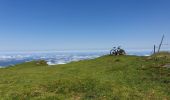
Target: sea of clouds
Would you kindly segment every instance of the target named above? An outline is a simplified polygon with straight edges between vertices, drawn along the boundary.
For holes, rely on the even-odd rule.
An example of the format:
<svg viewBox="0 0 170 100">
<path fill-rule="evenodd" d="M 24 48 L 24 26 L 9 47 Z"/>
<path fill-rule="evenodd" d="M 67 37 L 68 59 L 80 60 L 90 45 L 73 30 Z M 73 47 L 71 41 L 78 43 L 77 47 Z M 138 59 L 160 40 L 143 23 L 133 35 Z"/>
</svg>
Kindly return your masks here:
<svg viewBox="0 0 170 100">
<path fill-rule="evenodd" d="M 43 60 L 47 61 L 47 64 L 50 65 L 65 64 L 73 61 L 77 61 L 89 59 L 93 59 L 101 56 L 109 54 L 109 50 L 93 50 L 91 51 L 56 51 L 40 52 L 0 52 L 0 64 L 1 68 L 3 68 L 7 66 L 11 66 L 17 64 L 25 62 L 29 62 L 35 60 Z M 128 54 L 131 55 L 146 56 L 150 54 L 150 52 L 148 51 L 128 51 Z"/>
</svg>

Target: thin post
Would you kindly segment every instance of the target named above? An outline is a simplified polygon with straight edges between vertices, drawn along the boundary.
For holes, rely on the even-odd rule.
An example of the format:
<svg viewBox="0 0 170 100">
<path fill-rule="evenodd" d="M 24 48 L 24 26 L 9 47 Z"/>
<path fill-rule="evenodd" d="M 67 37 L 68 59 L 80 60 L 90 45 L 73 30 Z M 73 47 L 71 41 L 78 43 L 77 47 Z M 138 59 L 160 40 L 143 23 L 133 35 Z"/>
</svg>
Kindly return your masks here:
<svg viewBox="0 0 170 100">
<path fill-rule="evenodd" d="M 156 52 L 156 46 L 154 44 L 154 55 Z"/>
<path fill-rule="evenodd" d="M 161 41 L 158 49 L 158 53 L 159 53 L 162 45 L 164 39 L 164 35 L 163 34 Z"/>
</svg>

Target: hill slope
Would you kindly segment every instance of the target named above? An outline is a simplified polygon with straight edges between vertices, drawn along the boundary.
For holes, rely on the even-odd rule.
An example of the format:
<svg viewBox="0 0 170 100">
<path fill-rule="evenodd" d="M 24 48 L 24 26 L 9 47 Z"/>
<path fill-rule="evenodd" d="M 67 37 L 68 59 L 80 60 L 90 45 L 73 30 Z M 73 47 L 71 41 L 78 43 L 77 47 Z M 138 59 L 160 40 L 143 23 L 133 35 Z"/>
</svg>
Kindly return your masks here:
<svg viewBox="0 0 170 100">
<path fill-rule="evenodd" d="M 162 100 L 162 99 L 166 100 L 170 99 L 170 68 L 163 67 L 165 64 L 170 63 L 170 59 L 167 57 L 148 57 L 126 56 L 119 56 L 115 57 L 111 56 L 104 56 L 96 59 L 74 62 L 68 64 L 62 65 L 50 66 L 46 65 L 43 61 L 35 61 L 27 63 L 16 65 L 17 66 L 1 69 L 0 70 L 0 99 L 14 99 L 18 100 L 19 99 L 23 100 L 27 99 L 44 100 L 42 99 L 55 100 L 114 100 L 112 99 L 118 100 L 127 99 L 134 100 L 138 99 L 138 100 L 142 99 L 149 100 Z"/>
</svg>

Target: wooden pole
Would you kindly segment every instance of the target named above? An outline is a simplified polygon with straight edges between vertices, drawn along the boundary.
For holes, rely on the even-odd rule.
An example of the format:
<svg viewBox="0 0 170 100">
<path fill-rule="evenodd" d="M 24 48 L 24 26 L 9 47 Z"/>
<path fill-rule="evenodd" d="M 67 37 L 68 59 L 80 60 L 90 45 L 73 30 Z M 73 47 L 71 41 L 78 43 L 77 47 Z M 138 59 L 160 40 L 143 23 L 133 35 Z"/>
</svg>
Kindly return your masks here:
<svg viewBox="0 0 170 100">
<path fill-rule="evenodd" d="M 159 53 L 162 45 L 164 39 L 164 35 L 163 34 L 161 41 L 158 49 L 158 53 Z"/>
</svg>

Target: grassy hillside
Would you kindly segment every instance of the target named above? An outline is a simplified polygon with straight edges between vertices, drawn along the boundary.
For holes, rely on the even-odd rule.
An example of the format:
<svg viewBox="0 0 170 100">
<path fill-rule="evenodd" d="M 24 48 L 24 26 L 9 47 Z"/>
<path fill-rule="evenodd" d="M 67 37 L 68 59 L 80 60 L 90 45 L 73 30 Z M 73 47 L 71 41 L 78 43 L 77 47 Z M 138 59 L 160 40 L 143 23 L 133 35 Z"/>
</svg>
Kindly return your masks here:
<svg viewBox="0 0 170 100">
<path fill-rule="evenodd" d="M 13 67 L 6 68 L 0 69 L 0 99 L 4 100 L 8 99 L 19 100 L 44 100 L 42 99 L 49 100 L 122 100 L 126 99 L 133 100 L 166 100 L 170 99 L 170 68 L 162 67 L 170 62 L 170 58 L 168 57 L 157 55 L 149 57 L 125 56 L 119 56 L 115 57 L 111 56 L 105 56 L 95 59 L 69 63 L 64 65 L 49 66 L 44 63 L 46 62 L 41 61 L 35 62 L 37 61 L 17 65 Z"/>
</svg>

